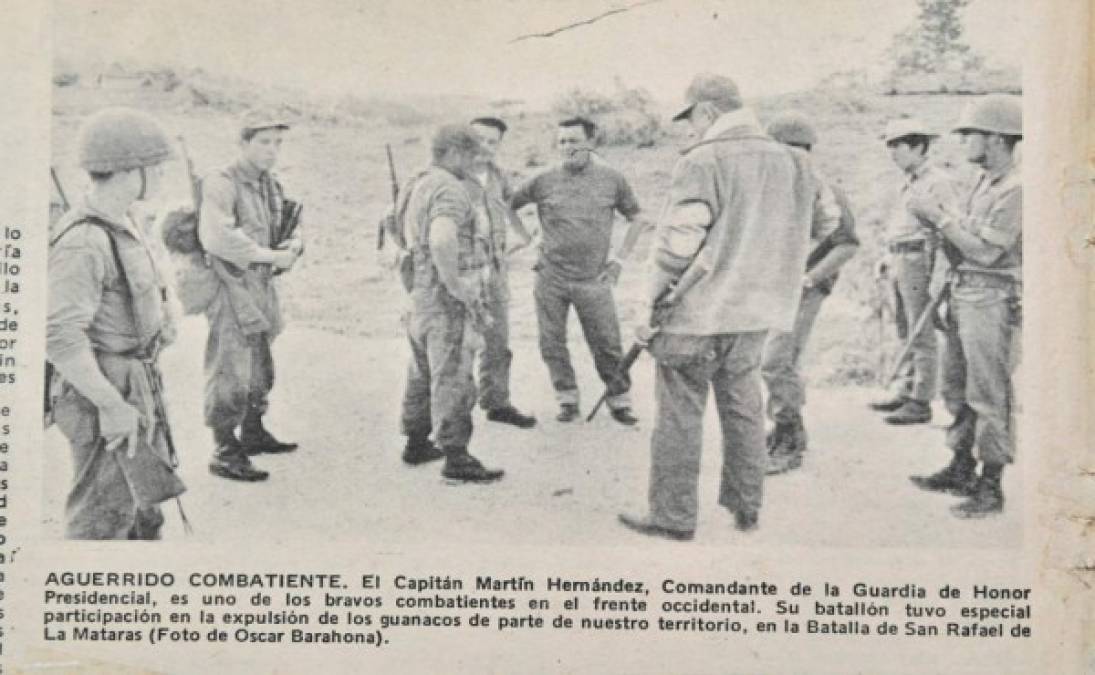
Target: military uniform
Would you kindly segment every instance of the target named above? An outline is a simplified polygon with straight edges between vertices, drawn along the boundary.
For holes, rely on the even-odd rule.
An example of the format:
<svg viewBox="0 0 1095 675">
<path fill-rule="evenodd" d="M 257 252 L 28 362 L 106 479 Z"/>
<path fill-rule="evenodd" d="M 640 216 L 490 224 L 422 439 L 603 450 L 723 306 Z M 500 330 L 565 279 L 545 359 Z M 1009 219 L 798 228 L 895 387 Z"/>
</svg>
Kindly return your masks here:
<svg viewBox="0 0 1095 675">
<path fill-rule="evenodd" d="M 491 162 L 480 176 L 469 178 L 465 183 L 481 224 L 479 228 L 487 238 L 489 275 L 484 294 L 485 306 L 489 320 L 482 333 L 484 345 L 480 357 L 478 372 L 479 380 L 479 404 L 484 411 L 510 407 L 510 372 L 513 354 L 509 347 L 509 309 L 510 293 L 508 280 L 507 233 L 509 216 L 508 204 L 513 192 L 508 180 L 500 169 Z"/>
<path fill-rule="evenodd" d="M 800 437 L 793 441 L 803 451 L 806 445 L 802 411 L 806 401 L 805 390 L 801 373 L 801 362 L 814 324 L 823 302 L 833 290 L 839 271 L 817 281 L 803 290 L 792 330 L 770 332 L 765 344 L 761 370 L 768 394 L 766 409 L 768 417 L 778 428 L 791 429 Z M 814 215 L 811 230 L 811 242 L 814 247 L 808 259 L 807 274 L 834 248 L 847 245 L 858 246 L 859 242 L 855 230 L 855 219 L 846 195 L 841 190 L 829 185 L 834 201 L 840 213 L 836 230 L 830 227 L 834 215 L 824 211 L 820 200 Z M 769 445 L 774 447 L 779 439 L 773 439 Z"/>
<path fill-rule="evenodd" d="M 463 183 L 448 170 L 434 166 L 416 180 L 407 200 L 404 219 L 413 265 L 412 306 L 407 325 L 411 355 L 402 407 L 401 424 L 403 433 L 411 439 L 426 439 L 433 431 L 434 441 L 446 453 L 446 468 L 471 461 L 467 451 L 473 428 L 471 413 L 475 405 L 476 391 L 473 375 L 474 354 L 480 340 L 476 324 L 478 308 L 469 307 L 450 292 L 442 282 L 432 257 L 429 242 L 431 225 L 436 218 L 447 217 L 457 224 L 459 275 L 472 286 L 481 289 L 486 279 L 488 259 L 484 236 L 478 230 L 474 206 Z"/>
<path fill-rule="evenodd" d="M 957 452 L 976 450 L 979 459 L 986 464 L 1006 465 L 1013 461 L 1015 450 L 1013 416 L 1014 397 L 1011 376 L 1018 361 L 1020 336 L 1022 190 L 1017 168 L 1013 166 L 1002 172 L 982 175 L 969 196 L 960 225 L 965 230 L 1005 250 L 993 264 L 985 265 L 963 257 L 956 250 L 948 248 L 958 260 L 951 274 L 950 317 L 954 327 L 948 333 L 944 362 L 945 376 L 954 383 L 953 404 L 958 418 L 948 433 L 948 445 Z"/>
<path fill-rule="evenodd" d="M 887 246 L 892 258 L 892 289 L 895 301 L 895 318 L 897 335 L 904 342 L 931 300 L 931 283 L 937 258 L 938 237 L 930 224 L 908 211 L 909 201 L 922 195 L 938 195 L 942 198 L 953 190 L 953 180 L 941 170 L 926 162 L 907 175 L 891 216 L 887 233 Z M 930 326 L 922 330 L 913 341 L 906 364 L 902 367 L 896 387 L 897 396 L 926 403 L 935 398 L 939 365 L 937 335 Z"/>
<path fill-rule="evenodd" d="M 143 234 L 133 221 L 119 222 L 83 203 L 60 218 L 52 229 L 49 258 L 46 354 L 60 372 L 60 379 L 53 384 L 59 394 L 53 408 L 54 420 L 71 445 L 75 479 L 65 503 L 66 537 L 74 539 L 157 539 L 164 519 L 157 504 L 186 490 L 174 472 L 175 460 L 168 447 L 164 422 L 156 416 L 155 388 L 163 389 L 155 359 L 168 315 L 164 305 L 165 287 Z M 128 447 L 108 451 L 99 430 L 99 409 L 105 395 L 122 399 L 141 413 L 142 425 L 138 444 L 130 458 Z M 65 378 L 64 364 L 85 356 L 94 360 L 108 388 L 99 393 L 81 392 Z"/>
<path fill-rule="evenodd" d="M 270 351 L 272 342 L 282 330 L 282 321 L 275 279 L 270 265 L 253 263 L 258 250 L 272 247 L 275 228 L 280 221 L 283 198 L 280 186 L 272 176 L 241 160 L 204 178 L 202 185 L 202 201 L 199 229 L 200 238 L 205 249 L 214 259 L 222 284 L 206 312 L 210 330 L 206 346 L 204 366 L 206 378 L 204 412 L 206 425 L 213 429 L 234 428 L 241 425 L 248 414 L 261 416 L 268 408 L 268 397 L 274 381 L 274 365 Z"/>
</svg>

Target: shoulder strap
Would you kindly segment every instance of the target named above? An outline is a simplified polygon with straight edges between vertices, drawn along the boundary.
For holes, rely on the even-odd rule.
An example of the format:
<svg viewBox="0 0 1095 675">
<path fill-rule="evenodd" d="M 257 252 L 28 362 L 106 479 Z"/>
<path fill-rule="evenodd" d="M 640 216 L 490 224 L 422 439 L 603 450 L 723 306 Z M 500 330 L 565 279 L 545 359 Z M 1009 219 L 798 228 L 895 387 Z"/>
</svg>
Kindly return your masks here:
<svg viewBox="0 0 1095 675">
<path fill-rule="evenodd" d="M 129 286 L 125 268 L 122 263 L 116 239 L 111 231 L 111 227 L 101 219 L 92 215 L 88 215 L 75 221 L 67 226 L 50 241 L 50 246 L 54 245 L 66 234 L 80 225 L 85 224 L 91 224 L 100 228 L 107 237 L 111 248 L 112 255 L 118 271 L 119 276 L 128 290 Z"/>
</svg>

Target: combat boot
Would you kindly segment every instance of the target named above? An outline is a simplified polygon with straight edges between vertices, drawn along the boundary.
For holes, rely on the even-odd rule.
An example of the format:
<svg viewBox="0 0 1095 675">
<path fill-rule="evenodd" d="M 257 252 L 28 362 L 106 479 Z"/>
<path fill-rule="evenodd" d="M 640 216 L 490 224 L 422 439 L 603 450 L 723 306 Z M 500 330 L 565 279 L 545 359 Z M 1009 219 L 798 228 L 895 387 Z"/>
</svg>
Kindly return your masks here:
<svg viewBox="0 0 1095 675">
<path fill-rule="evenodd" d="M 446 448 L 444 452 L 446 461 L 441 473 L 444 478 L 457 481 L 483 483 L 488 483 L 501 479 L 505 472 L 500 469 L 489 469 L 483 466 L 481 462 L 467 452 L 466 448 Z"/>
<path fill-rule="evenodd" d="M 904 403 L 891 414 L 884 418 L 885 422 L 892 425 L 908 425 L 926 423 L 932 420 L 932 412 L 930 404 L 926 401 L 908 398 Z"/>
<path fill-rule="evenodd" d="M 933 474 L 925 476 L 918 475 L 910 476 L 911 482 L 921 489 L 927 491 L 948 493 L 957 496 L 969 496 L 974 494 L 978 481 L 975 471 L 976 461 L 968 451 L 960 452 L 956 453 L 950 464 L 943 469 Z"/>
<path fill-rule="evenodd" d="M 402 455 L 403 462 L 412 466 L 416 466 L 441 459 L 446 456 L 443 451 L 434 445 L 427 435 L 421 435 L 415 434 L 409 436 Z"/>
<path fill-rule="evenodd" d="M 1002 466 L 996 465 L 985 465 L 980 478 L 972 495 L 966 500 L 950 509 L 952 514 L 961 519 L 978 519 L 997 514 L 1003 511 L 1004 498 L 1002 491 L 1001 480 Z"/>
<path fill-rule="evenodd" d="M 630 407 L 622 407 L 620 408 L 615 408 L 611 410 L 611 416 L 617 422 L 626 426 L 633 426 L 637 424 L 639 420 L 633 415 Z"/>
<path fill-rule="evenodd" d="M 490 421 L 508 424 L 524 429 L 528 429 L 534 427 L 537 421 L 535 417 L 523 414 L 510 404 L 499 408 L 493 408 L 487 411 L 486 416 L 487 420 Z"/>
<path fill-rule="evenodd" d="M 906 399 L 905 395 L 894 395 L 886 398 L 873 401 L 869 403 L 870 409 L 879 412 L 892 412 L 898 409 L 905 403 Z"/>
<path fill-rule="evenodd" d="M 231 480 L 250 482 L 266 480 L 269 476 L 268 472 L 254 467 L 240 441 L 235 437 L 233 428 L 214 430 L 214 438 L 216 445 L 214 456 L 209 465 L 209 471 L 214 475 Z"/>
<path fill-rule="evenodd" d="M 285 453 L 295 451 L 298 447 L 298 443 L 281 442 L 263 427 L 261 416 L 254 414 L 248 414 L 241 425 L 240 442 L 245 452 L 249 455 Z"/>
<path fill-rule="evenodd" d="M 560 422 L 568 423 L 576 420 L 579 416 L 579 408 L 577 404 L 562 404 L 560 411 L 556 418 Z"/>
</svg>

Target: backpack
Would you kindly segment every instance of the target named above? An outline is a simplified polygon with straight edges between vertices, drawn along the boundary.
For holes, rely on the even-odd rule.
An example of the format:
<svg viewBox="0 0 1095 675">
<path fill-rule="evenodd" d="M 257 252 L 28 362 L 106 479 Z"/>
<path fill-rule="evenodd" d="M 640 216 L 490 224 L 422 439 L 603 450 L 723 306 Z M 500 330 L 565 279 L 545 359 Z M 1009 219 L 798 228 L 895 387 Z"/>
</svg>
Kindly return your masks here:
<svg viewBox="0 0 1095 675">
<path fill-rule="evenodd" d="M 200 182 L 195 181 L 195 205 L 179 207 L 168 212 L 161 221 L 161 238 L 172 259 L 176 294 L 185 314 L 192 315 L 204 313 L 213 301 L 220 286 L 220 281 L 200 241 L 198 229 L 200 206 Z"/>
</svg>

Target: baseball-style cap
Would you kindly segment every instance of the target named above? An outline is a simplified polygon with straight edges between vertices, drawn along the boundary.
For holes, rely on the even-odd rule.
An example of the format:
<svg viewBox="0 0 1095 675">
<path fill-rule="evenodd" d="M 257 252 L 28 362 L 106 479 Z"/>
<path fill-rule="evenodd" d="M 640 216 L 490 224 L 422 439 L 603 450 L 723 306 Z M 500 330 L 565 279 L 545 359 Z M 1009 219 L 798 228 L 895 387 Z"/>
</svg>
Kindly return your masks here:
<svg viewBox="0 0 1095 675">
<path fill-rule="evenodd" d="M 933 132 L 928 129 L 927 125 L 917 118 L 911 117 L 906 117 L 892 120 L 888 122 L 883 133 L 880 137 L 883 142 L 888 143 L 895 140 L 909 136 L 923 136 L 931 138 L 936 138 L 939 134 Z"/>
<path fill-rule="evenodd" d="M 701 74 L 696 76 L 685 93 L 686 107 L 675 115 L 671 120 L 678 121 L 688 118 L 696 104 L 707 101 L 714 102 L 728 109 L 740 108 L 742 102 L 738 88 L 734 81 L 727 77 L 713 74 Z"/>
</svg>

